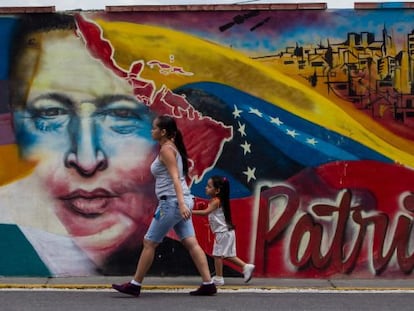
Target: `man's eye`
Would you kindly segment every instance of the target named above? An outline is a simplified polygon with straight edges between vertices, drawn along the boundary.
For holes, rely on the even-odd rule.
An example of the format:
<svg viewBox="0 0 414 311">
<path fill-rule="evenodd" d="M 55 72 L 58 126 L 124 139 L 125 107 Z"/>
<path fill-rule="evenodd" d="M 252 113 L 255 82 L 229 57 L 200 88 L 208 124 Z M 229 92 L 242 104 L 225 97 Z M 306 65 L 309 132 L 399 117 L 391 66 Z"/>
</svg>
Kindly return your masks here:
<svg viewBox="0 0 414 311">
<path fill-rule="evenodd" d="M 114 117 L 125 118 L 139 118 L 139 115 L 137 114 L 132 110 L 128 109 L 112 109 L 108 111 L 107 114 Z"/>
<path fill-rule="evenodd" d="M 41 109 L 36 111 L 35 114 L 39 117 L 47 118 L 59 116 L 68 114 L 68 113 L 65 109 L 59 108 L 54 107 L 54 108 Z"/>
<path fill-rule="evenodd" d="M 118 110 L 113 110 L 112 113 L 114 116 L 121 117 L 129 117 L 133 116 L 133 114 L 130 110 L 124 109 L 116 109 Z"/>
</svg>

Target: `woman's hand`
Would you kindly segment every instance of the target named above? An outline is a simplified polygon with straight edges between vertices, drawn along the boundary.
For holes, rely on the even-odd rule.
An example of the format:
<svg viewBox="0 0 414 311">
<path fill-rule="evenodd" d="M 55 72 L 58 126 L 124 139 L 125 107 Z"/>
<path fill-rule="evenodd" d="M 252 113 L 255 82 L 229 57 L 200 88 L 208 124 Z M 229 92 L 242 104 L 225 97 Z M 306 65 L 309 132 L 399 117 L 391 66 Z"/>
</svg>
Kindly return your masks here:
<svg viewBox="0 0 414 311">
<path fill-rule="evenodd" d="M 183 219 L 187 220 L 191 218 L 191 214 L 192 214 L 190 209 L 184 204 L 182 205 L 180 205 L 179 210 L 180 208 L 180 213 Z"/>
</svg>

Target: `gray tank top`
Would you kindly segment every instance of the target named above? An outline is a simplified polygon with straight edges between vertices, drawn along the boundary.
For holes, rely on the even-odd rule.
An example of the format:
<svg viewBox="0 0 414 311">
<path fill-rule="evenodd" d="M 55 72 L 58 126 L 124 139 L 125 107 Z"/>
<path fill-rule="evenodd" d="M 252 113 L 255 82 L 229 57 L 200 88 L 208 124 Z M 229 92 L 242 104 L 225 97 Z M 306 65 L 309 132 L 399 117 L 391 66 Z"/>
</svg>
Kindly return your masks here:
<svg viewBox="0 0 414 311">
<path fill-rule="evenodd" d="M 155 193 L 158 199 L 162 196 L 177 196 L 175 191 L 173 182 L 169 173 L 166 166 L 161 162 L 158 155 L 152 163 L 151 166 L 151 172 L 155 178 Z M 182 158 L 180 154 L 172 145 L 167 146 L 171 148 L 175 151 L 178 170 L 179 171 L 181 184 L 183 191 L 184 196 L 191 195 L 183 173 L 183 169 Z"/>
</svg>

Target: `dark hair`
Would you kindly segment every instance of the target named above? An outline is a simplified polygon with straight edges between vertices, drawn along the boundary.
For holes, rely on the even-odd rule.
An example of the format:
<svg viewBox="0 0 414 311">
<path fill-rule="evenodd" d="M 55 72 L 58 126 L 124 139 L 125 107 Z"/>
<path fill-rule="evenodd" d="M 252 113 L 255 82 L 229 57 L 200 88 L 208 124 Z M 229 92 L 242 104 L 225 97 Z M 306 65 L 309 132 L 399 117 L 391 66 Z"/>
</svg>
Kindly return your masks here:
<svg viewBox="0 0 414 311">
<path fill-rule="evenodd" d="M 229 230 L 233 230 L 235 227 L 233 223 L 232 224 L 230 205 L 230 184 L 227 178 L 222 176 L 215 175 L 209 178 L 212 180 L 213 186 L 213 187 L 219 190 L 217 196 L 220 200 L 223 210 L 226 222 L 229 228 Z"/>
<path fill-rule="evenodd" d="M 55 30 L 76 30 L 76 23 L 73 15 L 60 13 L 41 13 L 37 14 L 27 14 L 19 15 L 15 26 L 13 30 L 9 53 L 10 57 L 9 62 L 9 106 L 12 108 L 24 108 L 27 94 L 27 86 L 22 81 L 21 71 L 27 71 L 24 65 L 19 65 L 22 59 L 23 54 L 27 48 L 40 47 L 41 43 L 36 40 L 32 35 L 36 33 L 47 32 Z"/>
<path fill-rule="evenodd" d="M 156 118 L 157 122 L 157 126 L 161 129 L 164 129 L 168 138 L 173 140 L 182 158 L 183 170 L 184 175 L 187 175 L 189 170 L 188 157 L 187 151 L 184 143 L 181 131 L 178 128 L 175 119 L 170 116 L 165 115 L 161 115 Z"/>
</svg>

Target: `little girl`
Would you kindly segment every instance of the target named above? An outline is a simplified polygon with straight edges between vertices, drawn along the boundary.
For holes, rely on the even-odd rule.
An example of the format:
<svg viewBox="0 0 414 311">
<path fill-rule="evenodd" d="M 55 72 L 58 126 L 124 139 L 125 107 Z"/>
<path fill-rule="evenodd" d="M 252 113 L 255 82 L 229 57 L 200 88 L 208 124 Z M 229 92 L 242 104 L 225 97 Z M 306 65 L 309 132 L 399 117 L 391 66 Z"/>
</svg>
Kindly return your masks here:
<svg viewBox="0 0 414 311">
<path fill-rule="evenodd" d="M 246 283 L 250 281 L 255 267 L 253 264 L 248 264 L 236 256 L 236 242 L 234 226 L 231 219 L 230 202 L 230 187 L 228 179 L 226 177 L 218 176 L 212 176 L 208 181 L 205 190 L 207 195 L 211 198 L 208 204 L 207 208 L 199 210 L 193 210 L 192 214 L 195 215 L 208 216 L 209 224 L 211 229 L 215 236 L 215 239 L 213 249 L 213 253 L 216 275 L 213 279 L 216 286 L 224 285 L 223 270 L 223 258 L 235 264 L 243 269 L 244 280 Z"/>
</svg>

